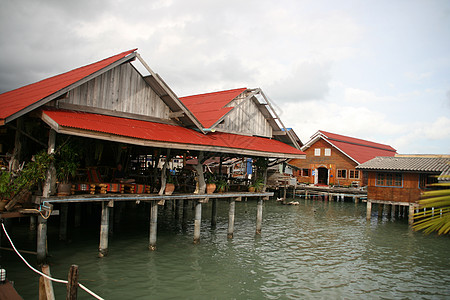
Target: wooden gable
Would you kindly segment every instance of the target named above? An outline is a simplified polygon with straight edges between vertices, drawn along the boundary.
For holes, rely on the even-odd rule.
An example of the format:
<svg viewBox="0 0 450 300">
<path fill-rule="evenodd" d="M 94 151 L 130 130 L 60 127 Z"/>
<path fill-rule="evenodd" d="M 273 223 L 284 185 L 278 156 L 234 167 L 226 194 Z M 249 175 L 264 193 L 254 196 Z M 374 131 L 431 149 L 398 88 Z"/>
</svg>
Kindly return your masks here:
<svg viewBox="0 0 450 300">
<path fill-rule="evenodd" d="M 65 98 L 59 100 L 59 107 L 94 112 L 98 110 L 105 111 L 114 112 L 118 114 L 123 113 L 155 118 L 162 119 L 170 121 L 169 116 L 171 110 L 152 88 L 146 82 L 137 70 L 129 63 L 125 63 L 112 69 L 69 91 Z"/>
<path fill-rule="evenodd" d="M 267 137 L 271 138 L 273 135 L 273 129 L 266 116 L 262 112 L 258 101 L 252 92 L 245 91 L 229 103 L 226 107 L 234 107 L 223 119 L 216 127 L 218 130 L 223 131 L 251 135 Z"/>
</svg>

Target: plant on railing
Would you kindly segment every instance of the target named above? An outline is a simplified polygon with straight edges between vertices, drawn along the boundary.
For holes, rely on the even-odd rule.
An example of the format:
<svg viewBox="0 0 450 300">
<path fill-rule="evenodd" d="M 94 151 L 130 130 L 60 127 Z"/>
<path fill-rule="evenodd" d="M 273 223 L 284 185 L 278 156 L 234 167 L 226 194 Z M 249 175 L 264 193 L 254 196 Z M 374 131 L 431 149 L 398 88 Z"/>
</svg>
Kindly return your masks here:
<svg viewBox="0 0 450 300">
<path fill-rule="evenodd" d="M 264 179 L 261 177 L 257 177 L 254 182 L 250 185 L 249 190 L 249 191 L 254 192 L 254 191 L 259 192 L 261 192 L 264 186 Z"/>
<path fill-rule="evenodd" d="M 79 165 L 79 155 L 77 151 L 74 146 L 70 143 L 66 143 L 59 148 L 56 152 L 55 157 L 55 165 L 56 173 L 58 180 L 62 183 L 66 183 L 66 184 L 70 182 L 70 177 L 75 175 L 77 169 Z"/>
</svg>

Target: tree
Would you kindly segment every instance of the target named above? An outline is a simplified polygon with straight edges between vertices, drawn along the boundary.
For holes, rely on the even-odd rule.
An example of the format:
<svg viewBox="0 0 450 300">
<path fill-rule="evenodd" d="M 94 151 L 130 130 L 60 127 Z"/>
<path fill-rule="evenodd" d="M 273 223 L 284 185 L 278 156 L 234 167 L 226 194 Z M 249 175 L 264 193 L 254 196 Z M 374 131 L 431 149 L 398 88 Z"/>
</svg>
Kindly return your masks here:
<svg viewBox="0 0 450 300">
<path fill-rule="evenodd" d="M 422 210 L 414 214 L 414 222 L 413 226 L 414 230 L 423 230 L 427 234 L 432 232 L 436 232 L 439 234 L 448 234 L 450 231 L 450 182 L 446 182 L 444 183 L 440 183 L 432 184 L 432 186 L 440 188 L 435 190 L 425 192 L 421 200 L 419 200 L 420 209 Z M 450 179 L 450 176 L 443 176 L 447 179 Z"/>
</svg>

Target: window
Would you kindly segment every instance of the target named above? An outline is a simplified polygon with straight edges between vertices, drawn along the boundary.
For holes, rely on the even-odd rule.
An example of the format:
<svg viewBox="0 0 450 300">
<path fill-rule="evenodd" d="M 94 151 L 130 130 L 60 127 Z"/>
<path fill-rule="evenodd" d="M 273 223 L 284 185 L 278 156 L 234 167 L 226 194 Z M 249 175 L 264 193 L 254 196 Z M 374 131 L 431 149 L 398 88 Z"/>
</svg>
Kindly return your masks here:
<svg viewBox="0 0 450 300">
<path fill-rule="evenodd" d="M 403 177 L 401 173 L 377 173 L 376 181 L 376 185 L 378 186 L 397 187 L 401 187 L 402 185 Z"/>
<path fill-rule="evenodd" d="M 342 170 L 337 170 L 337 177 L 340 178 L 347 178 L 347 173 L 346 175 L 347 171 L 346 173 L 347 170 L 340 169 Z"/>
<path fill-rule="evenodd" d="M 304 177 L 308 177 L 310 172 L 309 173 L 309 169 L 302 169 L 302 176 Z"/>
<path fill-rule="evenodd" d="M 352 179 L 359 179 L 359 171 L 357 170 L 350 170 L 349 173 L 349 178 Z"/>
<path fill-rule="evenodd" d="M 316 156 L 320 156 L 321 155 L 320 151 L 321 153 L 320 148 L 316 148 L 315 150 L 314 148 L 314 155 Z"/>
<path fill-rule="evenodd" d="M 331 148 L 325 148 L 324 151 L 324 155 L 327 156 L 331 156 Z"/>
</svg>

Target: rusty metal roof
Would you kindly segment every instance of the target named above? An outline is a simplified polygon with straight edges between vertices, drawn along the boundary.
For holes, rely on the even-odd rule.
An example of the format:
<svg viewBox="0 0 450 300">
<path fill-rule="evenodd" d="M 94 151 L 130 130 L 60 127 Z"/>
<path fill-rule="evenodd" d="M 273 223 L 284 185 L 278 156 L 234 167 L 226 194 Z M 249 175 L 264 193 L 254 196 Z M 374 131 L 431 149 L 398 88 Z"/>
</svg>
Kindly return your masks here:
<svg viewBox="0 0 450 300">
<path fill-rule="evenodd" d="M 356 168 L 366 170 L 400 171 L 420 172 L 427 173 L 432 173 L 439 174 L 441 180 L 443 176 L 450 176 L 450 158 L 444 157 L 376 157 L 356 167 Z"/>
<path fill-rule="evenodd" d="M 0 125 L 6 123 L 11 120 L 30 110 L 34 109 L 47 102 L 53 99 L 49 96 L 53 96 L 57 97 L 57 93 L 70 86 L 99 71 L 128 56 L 132 59 L 135 56 L 129 56 L 138 49 L 132 49 L 94 63 L 42 80 L 38 82 L 27 85 L 11 91 L 0 94 L 0 107 L 3 107 L 0 111 Z"/>
<path fill-rule="evenodd" d="M 69 134 L 78 134 L 83 136 L 92 135 L 93 137 L 102 138 L 103 134 L 109 139 L 117 139 L 121 137 L 126 138 L 131 143 L 141 144 L 141 141 L 146 141 L 146 144 L 158 143 L 161 147 L 191 150 L 196 150 L 201 148 L 201 150 L 223 152 L 247 154 L 253 154 L 257 156 L 276 157 L 304 157 L 304 152 L 279 141 L 267 138 L 234 134 L 219 132 L 210 133 L 206 135 L 191 129 L 180 126 L 152 122 L 97 114 L 63 110 L 46 109 L 42 111 L 42 119 L 59 132 Z"/>
</svg>

